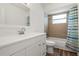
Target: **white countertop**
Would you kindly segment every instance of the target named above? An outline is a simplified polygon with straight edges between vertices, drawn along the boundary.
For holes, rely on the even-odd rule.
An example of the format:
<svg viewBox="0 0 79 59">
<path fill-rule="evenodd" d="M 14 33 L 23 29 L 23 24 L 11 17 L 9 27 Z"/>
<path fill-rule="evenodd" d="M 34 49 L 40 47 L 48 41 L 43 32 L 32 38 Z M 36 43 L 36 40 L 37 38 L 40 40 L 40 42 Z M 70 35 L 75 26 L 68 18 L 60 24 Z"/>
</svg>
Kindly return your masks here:
<svg viewBox="0 0 79 59">
<path fill-rule="evenodd" d="M 24 40 L 32 38 L 40 35 L 44 35 L 46 33 L 30 33 L 30 34 L 18 35 L 19 34 L 15 35 L 17 34 L 13 35 L 1 36 L 0 37 L 0 48 L 4 46 L 9 45 L 13 43 L 14 43 Z"/>
</svg>

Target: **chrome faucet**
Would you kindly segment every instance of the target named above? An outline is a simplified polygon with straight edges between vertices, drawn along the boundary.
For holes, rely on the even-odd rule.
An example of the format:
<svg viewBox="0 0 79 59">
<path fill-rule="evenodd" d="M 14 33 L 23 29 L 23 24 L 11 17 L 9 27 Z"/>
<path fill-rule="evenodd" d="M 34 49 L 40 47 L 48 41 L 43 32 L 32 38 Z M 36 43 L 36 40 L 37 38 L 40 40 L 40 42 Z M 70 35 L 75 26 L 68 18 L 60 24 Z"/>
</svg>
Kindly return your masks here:
<svg viewBox="0 0 79 59">
<path fill-rule="evenodd" d="M 24 34 L 26 30 L 24 27 L 22 28 L 17 32 L 20 34 Z"/>
</svg>

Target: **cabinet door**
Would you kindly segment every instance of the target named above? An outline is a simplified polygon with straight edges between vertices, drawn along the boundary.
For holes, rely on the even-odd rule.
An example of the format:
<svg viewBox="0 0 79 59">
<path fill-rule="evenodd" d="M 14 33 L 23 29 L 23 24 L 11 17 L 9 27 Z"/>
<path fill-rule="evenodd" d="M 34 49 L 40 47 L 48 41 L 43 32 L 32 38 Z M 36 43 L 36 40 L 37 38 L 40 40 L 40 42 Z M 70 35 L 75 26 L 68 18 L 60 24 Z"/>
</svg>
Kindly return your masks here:
<svg viewBox="0 0 79 59">
<path fill-rule="evenodd" d="M 18 51 L 17 51 L 13 54 L 10 56 L 25 56 L 25 52 L 27 52 L 25 50 L 27 49 L 23 49 Z"/>
<path fill-rule="evenodd" d="M 34 44 L 31 45 L 33 46 L 28 47 L 26 53 L 27 56 L 40 56 L 41 54 L 41 44 L 42 43 L 38 42 Z"/>
</svg>

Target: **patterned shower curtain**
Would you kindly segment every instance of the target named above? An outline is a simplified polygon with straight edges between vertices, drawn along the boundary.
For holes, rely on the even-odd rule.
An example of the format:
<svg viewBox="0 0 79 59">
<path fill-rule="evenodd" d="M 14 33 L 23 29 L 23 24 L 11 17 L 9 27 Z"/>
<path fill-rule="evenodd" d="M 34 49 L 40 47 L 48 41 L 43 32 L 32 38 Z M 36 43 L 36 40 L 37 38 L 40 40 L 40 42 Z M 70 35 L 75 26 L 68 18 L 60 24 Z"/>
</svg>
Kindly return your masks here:
<svg viewBox="0 0 79 59">
<path fill-rule="evenodd" d="M 76 51 L 79 51 L 78 40 L 78 8 L 76 4 L 74 7 L 73 5 L 72 9 L 71 7 L 68 13 L 68 18 L 67 23 L 68 21 L 68 27 L 67 40 L 66 46 Z"/>
</svg>

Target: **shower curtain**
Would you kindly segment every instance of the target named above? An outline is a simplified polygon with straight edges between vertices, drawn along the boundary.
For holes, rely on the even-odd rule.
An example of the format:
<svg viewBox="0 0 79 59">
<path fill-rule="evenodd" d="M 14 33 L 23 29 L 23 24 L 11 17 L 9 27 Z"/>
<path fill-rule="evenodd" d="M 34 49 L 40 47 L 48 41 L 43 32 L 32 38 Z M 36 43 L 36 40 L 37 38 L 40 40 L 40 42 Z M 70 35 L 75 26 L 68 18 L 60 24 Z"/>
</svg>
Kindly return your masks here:
<svg viewBox="0 0 79 59">
<path fill-rule="evenodd" d="M 67 39 L 66 46 L 76 51 L 79 51 L 78 40 L 78 6 L 76 5 L 71 8 L 70 9 L 68 13 L 68 21 L 67 19 L 68 25 L 68 30 L 66 31 L 68 31 L 67 35 Z"/>
</svg>

